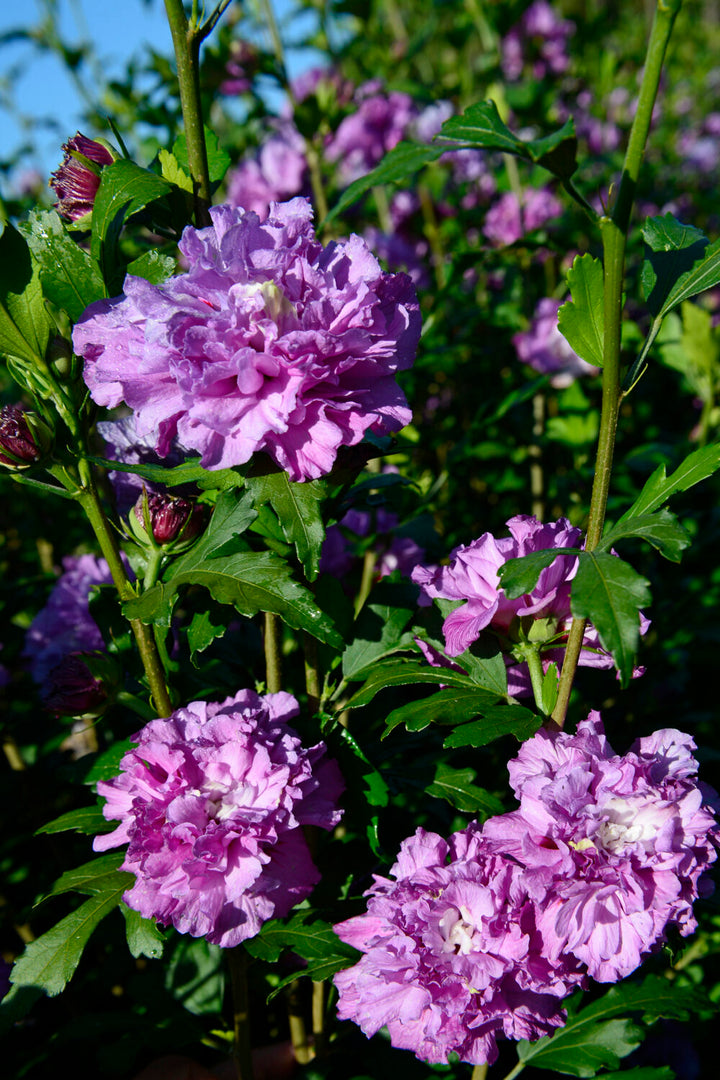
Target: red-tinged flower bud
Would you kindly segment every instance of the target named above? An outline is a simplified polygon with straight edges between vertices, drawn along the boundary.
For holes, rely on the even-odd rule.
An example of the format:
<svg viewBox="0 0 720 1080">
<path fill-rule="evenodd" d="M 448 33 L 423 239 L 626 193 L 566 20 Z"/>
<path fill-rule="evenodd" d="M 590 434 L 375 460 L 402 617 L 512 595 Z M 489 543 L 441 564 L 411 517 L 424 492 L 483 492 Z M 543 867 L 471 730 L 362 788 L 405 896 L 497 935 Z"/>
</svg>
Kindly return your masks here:
<svg viewBox="0 0 720 1080">
<path fill-rule="evenodd" d="M 108 147 L 79 133 L 67 141 L 62 148 L 65 154 L 63 161 L 56 171 L 50 176 L 50 185 L 58 198 L 56 208 L 61 215 L 76 223 L 91 213 L 100 181 L 100 175 L 103 167 L 112 163 L 117 157 Z"/>
<path fill-rule="evenodd" d="M 147 512 L 153 539 L 159 545 L 171 544 L 178 540 L 186 542 L 195 538 L 201 530 L 204 517 L 203 508 L 194 503 L 194 501 L 160 493 L 144 493 L 138 499 L 130 515 L 130 524 L 136 536 L 142 540 L 147 538 L 144 507 L 146 498 Z"/>
<path fill-rule="evenodd" d="M 25 468 L 40 460 L 49 450 L 52 440 L 52 434 L 46 424 L 34 414 L 25 412 L 21 405 L 7 405 L 0 408 L 0 464 L 16 468 Z"/>
<path fill-rule="evenodd" d="M 101 681 L 92 674 L 81 653 L 71 653 L 62 662 L 52 669 L 48 677 L 48 683 L 41 696 L 44 707 L 53 712 L 65 715 L 74 716 L 97 712 L 106 700 L 107 696 Z"/>
</svg>

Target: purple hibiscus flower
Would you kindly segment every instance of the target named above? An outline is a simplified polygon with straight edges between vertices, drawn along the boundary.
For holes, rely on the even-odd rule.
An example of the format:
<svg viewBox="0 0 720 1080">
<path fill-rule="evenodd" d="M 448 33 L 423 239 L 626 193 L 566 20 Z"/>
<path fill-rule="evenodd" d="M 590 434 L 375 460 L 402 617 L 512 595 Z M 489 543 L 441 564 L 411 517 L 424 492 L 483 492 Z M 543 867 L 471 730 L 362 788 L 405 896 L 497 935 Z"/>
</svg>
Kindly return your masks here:
<svg viewBox="0 0 720 1080">
<path fill-rule="evenodd" d="M 213 225 L 200 231 L 188 226 L 179 245 L 190 269 L 160 285 L 127 275 L 124 296 L 91 304 L 74 330 L 74 349 L 85 358 L 85 379 L 95 402 L 113 407 L 123 401 L 135 412 L 139 437 L 157 432 L 156 451 L 165 457 L 175 440 L 200 453 L 204 467 L 221 468 L 246 463 L 256 451 L 264 451 L 296 481 L 320 477 L 332 469 L 339 447 L 359 444 L 368 429 L 378 434 L 398 430 L 410 420 L 411 412 L 395 379 L 396 372 L 412 364 L 420 330 L 419 306 L 409 277 L 384 273 L 360 237 L 323 247 L 314 236 L 309 201 L 299 198 L 274 206 L 263 224 L 256 214 L 225 206 L 211 208 Z"/>
<path fill-rule="evenodd" d="M 560 958 L 549 961 L 542 953 L 535 908 L 526 889 L 520 888 L 514 862 L 484 850 L 479 829 L 473 825 L 445 840 L 420 828 L 415 835 L 402 843 L 398 861 L 389 872 L 395 880 L 375 875 L 366 913 L 334 926 L 339 937 L 365 954 L 358 963 L 333 977 L 339 993 L 338 1015 L 356 1022 L 369 1038 L 386 1025 L 393 1046 L 413 1050 L 418 1058 L 433 1063 L 447 1063 L 449 1053 L 457 1053 L 462 1061 L 475 1064 L 492 1063 L 497 1057 L 497 1038 L 534 1039 L 565 1023 L 562 998 L 585 980 L 576 961 Z"/>
<path fill-rule="evenodd" d="M 411 574 L 412 580 L 421 587 L 420 603 L 426 605 L 437 598 L 464 602 L 446 617 L 443 626 L 446 653 L 450 657 L 459 656 L 476 641 L 483 630 L 491 629 L 511 648 L 517 637 L 518 620 L 529 618 L 537 624 L 533 639 L 541 650 L 544 664 L 562 661 L 567 635 L 572 619 L 570 604 L 571 581 L 577 570 L 577 559 L 562 555 L 541 572 L 532 592 L 510 600 L 500 586 L 499 569 L 509 559 L 557 547 L 581 548 L 583 533 L 564 518 L 544 524 L 529 515 L 519 515 L 506 522 L 511 537 L 497 539 L 488 532 L 468 545 L 461 545 L 452 551 L 449 564 L 442 566 L 418 566 Z M 579 664 L 607 669 L 613 666 L 612 656 L 601 647 L 596 627 L 587 624 Z M 523 697 L 531 692 L 526 663 L 514 664 L 510 651 L 506 655 L 510 694 Z M 439 654 L 418 642 L 428 662 L 439 663 Z M 650 621 L 640 616 L 640 631 L 645 634 Z"/>
<path fill-rule="evenodd" d="M 343 814 L 335 806 L 344 786 L 336 763 L 326 759 L 323 742 L 306 750 L 287 721 L 300 711 L 294 697 L 284 692 L 263 696 L 243 689 L 223 703 L 193 702 L 165 719 L 153 720 L 132 738 L 138 744 L 122 758 L 120 776 L 98 784 L 98 792 L 106 798 L 104 817 L 121 822 L 111 834 L 95 837 L 94 850 L 102 851 L 129 842 L 122 868 L 135 874 L 136 882 L 124 895 L 125 902 L 144 916 L 227 948 L 257 934 L 266 919 L 285 916 L 294 905 L 307 896 L 319 879 L 303 833 L 304 824 L 331 829 Z"/>
<path fill-rule="evenodd" d="M 694 900 L 712 891 L 712 885 L 703 875 L 716 858 L 720 835 L 715 817 L 719 797 L 709 786 L 698 782 L 693 738 L 670 728 L 637 740 L 627 755 L 617 756 L 607 742 L 599 714 L 594 711 L 575 733 L 541 731 L 523 744 L 517 758 L 509 763 L 511 784 L 520 802 L 519 810 L 487 820 L 483 828 L 483 840 L 490 850 L 509 856 L 522 868 L 521 881 L 536 901 L 544 951 L 551 962 L 575 957 L 597 981 L 612 982 L 629 975 L 664 939 L 668 925 L 675 924 L 684 937 L 697 927 L 692 908 Z"/>
</svg>

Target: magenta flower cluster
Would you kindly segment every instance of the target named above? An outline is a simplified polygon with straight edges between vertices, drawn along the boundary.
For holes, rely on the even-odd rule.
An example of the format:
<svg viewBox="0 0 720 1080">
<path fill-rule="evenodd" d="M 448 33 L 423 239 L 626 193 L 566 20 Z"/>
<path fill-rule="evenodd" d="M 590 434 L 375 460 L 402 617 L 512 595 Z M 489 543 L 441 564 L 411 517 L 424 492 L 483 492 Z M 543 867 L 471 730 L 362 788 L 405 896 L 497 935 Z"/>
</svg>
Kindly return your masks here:
<svg viewBox="0 0 720 1080">
<path fill-rule="evenodd" d="M 225 206 L 211 208 L 212 226 L 198 231 L 188 226 L 179 245 L 190 269 L 159 286 L 128 275 L 123 297 L 92 303 L 74 329 L 74 347 L 85 359 L 84 378 L 96 403 L 112 407 L 124 401 L 135 412 L 138 437 L 157 432 L 156 450 L 162 457 L 169 453 L 176 438 L 189 450 L 200 452 L 205 468 L 229 467 L 247 462 L 256 451 L 264 451 L 297 482 L 329 473 L 340 447 L 358 444 L 367 431 L 382 434 L 401 429 L 412 414 L 394 376 L 412 364 L 420 331 L 419 306 L 409 277 L 384 273 L 360 237 L 323 247 L 315 238 L 309 201 L 299 198 L 274 206 L 263 224 L 255 214 Z"/>
<path fill-rule="evenodd" d="M 451 657 L 458 657 L 477 640 L 483 630 L 490 629 L 510 647 L 518 640 L 518 621 L 528 617 L 537 623 L 544 620 L 544 633 L 537 625 L 533 637 L 546 663 L 561 661 L 572 617 L 570 607 L 571 582 L 577 570 L 577 560 L 571 556 L 560 556 L 548 567 L 543 569 L 532 592 L 510 600 L 500 586 L 499 570 L 507 560 L 554 548 L 581 548 L 583 533 L 564 518 L 544 524 L 529 515 L 518 515 L 506 523 L 511 535 L 497 540 L 490 532 L 452 551 L 449 564 L 441 566 L 418 565 L 410 576 L 421 589 L 420 603 L 426 605 L 436 598 L 463 602 L 445 618 L 443 626 L 446 654 Z M 612 656 L 602 648 L 595 626 L 587 624 L 579 664 L 606 669 L 613 666 Z M 510 694 L 521 695 L 531 692 L 526 664 L 513 665 L 510 651 L 506 654 Z M 647 630 L 650 622 L 642 615 L 640 625 L 641 634 Z M 426 652 L 426 659 L 437 663 L 438 657 Z"/>
<path fill-rule="evenodd" d="M 338 935 L 365 954 L 357 964 L 336 975 L 339 1017 L 355 1021 L 369 1037 L 385 1025 L 394 1046 L 413 1050 L 420 1059 L 442 1064 L 452 1051 L 471 1064 L 495 1061 L 498 1037 L 534 1040 L 564 1023 L 563 998 L 590 977 L 613 982 L 634 970 L 646 954 L 662 943 L 669 924 L 677 925 L 684 936 L 694 930 L 693 901 L 710 890 L 702 875 L 716 859 L 720 835 L 715 819 L 716 794 L 698 781 L 693 739 L 672 729 L 639 740 L 625 756 L 614 755 L 605 738 L 599 714 L 591 714 L 575 735 L 543 731 L 524 744 L 509 770 L 520 808 L 454 834 L 448 842 L 421 829 L 403 844 L 391 878 L 375 877 L 366 913 L 336 925 Z"/>
<path fill-rule="evenodd" d="M 125 902 L 144 916 L 227 948 L 257 934 L 265 920 L 286 915 L 295 904 L 306 897 L 319 879 L 301 825 L 331 829 L 342 816 L 335 804 L 344 786 L 337 765 L 326 757 L 323 742 L 306 750 L 287 721 L 299 713 L 297 701 L 285 692 L 261 696 L 248 689 L 221 703 L 194 702 L 175 711 L 169 718 L 153 720 L 132 738 L 137 745 L 122 758 L 120 776 L 98 784 L 98 792 L 106 798 L 104 817 L 121 822 L 112 833 L 95 838 L 94 847 L 99 852 L 129 842 L 122 868 L 136 875 L 135 883 L 124 895 Z"/>
</svg>

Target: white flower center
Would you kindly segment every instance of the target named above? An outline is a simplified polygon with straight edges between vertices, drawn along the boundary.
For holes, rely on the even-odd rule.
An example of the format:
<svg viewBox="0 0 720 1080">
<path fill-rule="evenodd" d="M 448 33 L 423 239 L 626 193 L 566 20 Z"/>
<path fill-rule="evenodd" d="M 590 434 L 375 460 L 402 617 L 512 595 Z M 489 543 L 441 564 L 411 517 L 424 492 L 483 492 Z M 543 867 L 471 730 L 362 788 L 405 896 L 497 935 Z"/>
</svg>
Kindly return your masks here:
<svg viewBox="0 0 720 1080">
<path fill-rule="evenodd" d="M 465 906 L 461 905 L 459 910 L 453 907 L 448 909 L 439 921 L 439 928 L 443 938 L 442 951 L 465 955 L 471 952 L 473 947 L 472 942 L 474 932 L 476 928 L 472 920 L 472 916 Z"/>
<path fill-rule="evenodd" d="M 282 330 L 286 324 L 295 325 L 297 321 L 297 312 L 294 306 L 288 299 L 280 288 L 272 281 L 252 283 L 246 286 L 246 294 L 250 295 L 261 294 L 266 313 Z"/>
<path fill-rule="evenodd" d="M 618 797 L 610 800 L 602 809 L 602 813 L 606 820 L 601 823 L 597 831 L 596 837 L 603 849 L 613 854 L 621 852 L 627 845 L 640 843 L 646 850 L 651 850 L 667 815 L 662 807 L 647 799 L 625 799 Z"/>
</svg>

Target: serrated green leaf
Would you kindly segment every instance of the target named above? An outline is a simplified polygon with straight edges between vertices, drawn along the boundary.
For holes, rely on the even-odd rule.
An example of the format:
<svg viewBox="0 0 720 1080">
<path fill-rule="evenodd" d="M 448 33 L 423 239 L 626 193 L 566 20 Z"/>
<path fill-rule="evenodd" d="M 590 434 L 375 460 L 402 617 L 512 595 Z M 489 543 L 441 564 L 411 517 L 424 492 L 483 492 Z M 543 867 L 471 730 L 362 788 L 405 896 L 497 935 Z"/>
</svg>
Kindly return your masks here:
<svg viewBox="0 0 720 1080">
<path fill-rule="evenodd" d="M 173 949 L 165 968 L 165 988 L 186 1010 L 194 1015 L 209 1015 L 221 1013 L 224 996 L 226 963 L 225 950 L 200 938 L 194 938 L 184 935 L 173 943 Z"/>
<path fill-rule="evenodd" d="M 101 920 L 119 904 L 127 883 L 119 884 L 116 890 L 92 896 L 75 911 L 58 922 L 52 929 L 27 945 L 24 952 L 15 963 L 10 975 L 11 983 L 17 987 L 24 986 L 42 989 L 47 995 L 54 996 L 62 992 L 79 964 L 84 949 L 92 933 Z M 133 875 L 123 875 L 133 880 Z"/>
<path fill-rule="evenodd" d="M 471 105 L 461 116 L 452 117 L 443 124 L 437 138 L 454 140 L 466 146 L 501 151 L 519 156 L 535 164 L 541 165 L 560 178 L 567 179 L 575 172 L 577 165 L 576 158 L 577 142 L 572 119 L 567 120 L 561 129 L 541 138 L 526 141 L 513 133 L 503 122 L 494 101 L 488 100 Z"/>
<path fill-rule="evenodd" d="M 165 179 L 127 159 L 120 159 L 103 168 L 93 208 L 92 219 L 91 254 L 102 268 L 106 284 L 111 293 L 122 284 L 120 278 L 124 272 L 116 260 L 116 246 L 118 237 L 127 218 L 137 213 L 156 200 L 165 196 L 173 189 Z"/>
<path fill-rule="evenodd" d="M 119 906 L 125 919 L 128 946 L 132 956 L 136 958 L 143 956 L 153 959 L 162 957 L 165 941 L 164 936 L 153 920 L 144 918 L 136 911 L 129 907 L 122 901 Z"/>
<path fill-rule="evenodd" d="M 431 724 L 450 725 L 461 723 L 479 715 L 496 703 L 497 699 L 496 695 L 476 688 L 462 688 L 456 687 L 452 689 L 443 689 L 425 698 L 405 704 L 391 711 L 386 720 L 386 728 L 382 737 L 386 737 L 396 727 L 403 724 L 408 731 L 422 731 Z"/>
<path fill-rule="evenodd" d="M 342 654 L 342 672 L 346 679 L 357 679 L 365 668 L 399 649 L 412 646 L 412 636 L 404 634 L 405 629 L 416 610 L 417 598 L 417 587 L 409 583 L 383 580 L 374 587 L 353 628 L 353 638 Z"/>
<path fill-rule="evenodd" d="M 587 1024 L 573 1025 L 571 1021 L 553 1037 L 546 1036 L 531 1044 L 523 1040 L 518 1043 L 518 1056 L 525 1065 L 531 1063 L 536 1067 L 582 1078 L 594 1077 L 601 1067 L 616 1068 L 620 1061 L 639 1046 L 644 1036 L 644 1030 L 628 1019 L 613 1019 L 600 1024 Z"/>
<path fill-rule="evenodd" d="M 51 323 L 45 304 L 39 277 L 39 268 L 33 263 L 27 242 L 15 228 L 7 223 L 0 239 L 0 352 L 31 364 L 43 361 L 51 331 Z"/>
<path fill-rule="evenodd" d="M 532 591 L 536 586 L 540 573 L 546 568 L 552 565 L 556 557 L 560 556 L 565 559 L 572 555 L 577 558 L 580 551 L 576 548 L 553 548 L 534 552 L 528 555 L 507 560 L 498 570 L 501 586 L 506 596 L 510 599 L 515 599 Z"/>
<path fill-rule="evenodd" d="M 321 550 L 325 535 L 325 529 L 321 513 L 323 501 L 326 495 L 327 484 L 323 479 L 299 483 L 290 481 L 286 471 L 246 479 L 247 488 L 251 492 L 256 509 L 268 502 L 277 516 L 285 539 L 294 546 L 299 560 L 302 564 L 308 581 L 313 581 L 317 577 Z"/>
<path fill-rule="evenodd" d="M 467 650 L 452 660 L 466 670 L 471 681 L 474 686 L 490 691 L 498 697 L 506 697 L 508 685 L 506 665 L 499 644 L 476 642 L 471 650 Z"/>
<path fill-rule="evenodd" d="M 448 148 L 429 146 L 402 141 L 386 154 L 378 166 L 370 172 L 354 181 L 346 190 L 328 214 L 322 225 L 327 225 L 364 195 L 371 188 L 386 183 L 401 183 L 407 181 L 424 166 L 439 159 Z"/>
<path fill-rule="evenodd" d="M 171 467 L 149 464 L 132 465 L 100 457 L 88 455 L 87 460 L 106 469 L 135 474 L 151 482 L 162 484 L 167 487 L 173 487 L 190 484 L 195 484 L 203 490 L 231 490 L 243 487 L 245 483 L 244 475 L 236 468 L 215 470 L 207 470 L 199 464 L 199 458 L 189 460 L 179 465 Z"/>
<path fill-rule="evenodd" d="M 67 232 L 59 215 L 54 211 L 36 210 L 31 213 L 27 224 L 23 229 L 35 261 L 38 265 L 40 280 L 45 297 L 67 313 L 72 322 L 77 322 L 89 304 L 107 295 L 100 268 Z"/>
<path fill-rule="evenodd" d="M 522 741 L 534 735 L 542 725 L 542 718 L 522 706 L 508 705 L 495 707 L 484 711 L 482 718 L 468 723 L 459 724 L 445 740 L 443 744 L 444 748 L 455 748 L 465 746 L 477 747 L 486 745 L 495 740 L 509 734 Z"/>
<path fill-rule="evenodd" d="M 428 684 L 445 685 L 475 689 L 474 685 L 469 676 L 461 674 L 450 669 L 433 667 L 420 661 L 395 659 L 391 661 L 378 663 L 372 666 L 364 684 L 343 707 L 356 708 L 368 704 L 383 688 L 401 685 Z"/>
<path fill-rule="evenodd" d="M 596 550 L 601 551 L 610 551 L 614 544 L 623 539 L 638 538 L 645 540 L 658 550 L 666 558 L 673 561 L 680 561 L 682 551 L 691 544 L 691 536 L 672 513 L 665 508 L 651 514 L 639 515 L 620 521 L 606 532 Z"/>
<path fill-rule="evenodd" d="M 623 982 L 615 986 L 602 997 L 568 1018 L 566 1025 L 552 1036 L 544 1037 L 533 1043 L 522 1041 L 518 1043 L 518 1056 L 523 1063 L 581 1077 L 593 1077 L 601 1066 L 616 1069 L 620 1058 L 627 1056 L 639 1043 L 645 1033 L 627 1020 L 614 1019 L 630 1012 L 640 1012 L 646 1020 L 660 1017 L 686 1021 L 691 1013 L 700 1011 L 707 1006 L 708 998 L 696 987 L 678 987 L 659 976 L 650 976 L 641 983 Z"/>
<path fill-rule="evenodd" d="M 135 879 L 131 873 L 120 871 L 119 868 L 125 857 L 125 852 L 109 852 L 63 874 L 54 883 L 48 893 L 42 895 L 42 901 L 65 892 L 74 891 L 90 895 L 97 895 L 104 892 L 115 891 L 122 885 L 123 890 L 132 887 Z"/>
<path fill-rule="evenodd" d="M 563 304 L 558 313 L 558 328 L 577 355 L 593 366 L 602 367 L 604 343 L 604 291 L 602 262 L 588 254 L 576 257 L 566 276 L 572 298 Z"/>
<path fill-rule="evenodd" d="M 683 302 L 711 288 L 720 283 L 720 238 L 705 248 L 701 258 L 688 270 L 680 275 L 664 301 L 658 315 L 659 319 Z"/>
<path fill-rule="evenodd" d="M 288 920 L 270 920 L 264 924 L 259 934 L 246 942 L 245 948 L 253 957 L 275 963 L 287 948 L 309 962 L 320 960 L 324 962 L 343 961 L 341 966 L 345 967 L 359 959 L 361 954 L 351 946 L 341 941 L 335 933 L 331 924 L 313 917 L 313 912 L 301 911 L 296 913 Z"/>
<path fill-rule="evenodd" d="M 475 772 L 472 768 L 458 769 L 452 768 L 443 762 L 438 762 L 434 780 L 425 790 L 427 794 L 444 799 L 461 812 L 469 812 L 489 816 L 503 813 L 504 808 L 500 800 L 485 790 L 474 784 Z"/>
<path fill-rule="evenodd" d="M 573 617 L 590 619 L 597 630 L 602 647 L 611 653 L 618 669 L 621 685 L 625 687 L 631 678 L 639 640 L 639 611 L 650 603 L 651 597 L 649 583 L 628 564 L 616 556 L 606 553 L 580 552 L 577 573 L 572 583 L 571 610 Z"/>
<path fill-rule="evenodd" d="M 80 808 L 66 813 L 42 826 L 36 830 L 36 834 L 44 833 L 49 834 L 72 830 L 87 834 L 92 834 L 110 831 L 114 828 L 104 817 L 100 806 L 94 806 Z"/>
<path fill-rule="evenodd" d="M 159 284 L 169 279 L 175 271 L 176 263 L 171 257 L 167 256 L 156 250 L 152 249 L 129 263 L 126 268 L 126 272 L 133 276 L 142 278 L 154 284 Z"/>
<path fill-rule="evenodd" d="M 225 634 L 227 627 L 227 621 L 217 619 L 211 612 L 203 611 L 194 615 L 187 632 L 188 643 L 191 653 L 191 660 L 195 664 L 197 654 L 204 651 L 214 641 Z"/>
<path fill-rule="evenodd" d="M 665 301 L 680 277 L 689 271 L 704 255 L 708 242 L 701 230 L 681 223 L 668 213 L 662 217 L 651 217 L 646 220 L 642 233 L 650 252 L 643 264 L 641 275 L 641 288 L 651 313 L 656 316 L 661 312 Z"/>
<path fill-rule="evenodd" d="M 122 604 L 121 609 L 127 619 L 137 619 L 147 624 L 154 624 L 160 627 L 168 628 L 171 624 L 174 607 L 177 599 L 176 590 L 166 588 L 163 583 L 157 583 L 139 596 Z"/>
<path fill-rule="evenodd" d="M 646 482 L 637 500 L 621 518 L 617 525 L 632 518 L 651 513 L 659 508 L 674 494 L 686 490 L 712 475 L 720 468 L 720 442 L 693 452 L 681 463 L 668 478 L 664 464 L 659 465 Z"/>
<path fill-rule="evenodd" d="M 158 158 L 161 168 L 163 178 L 185 191 L 191 194 L 193 193 L 193 183 L 191 178 L 182 167 L 175 156 L 164 148 L 159 151 Z"/>
</svg>

